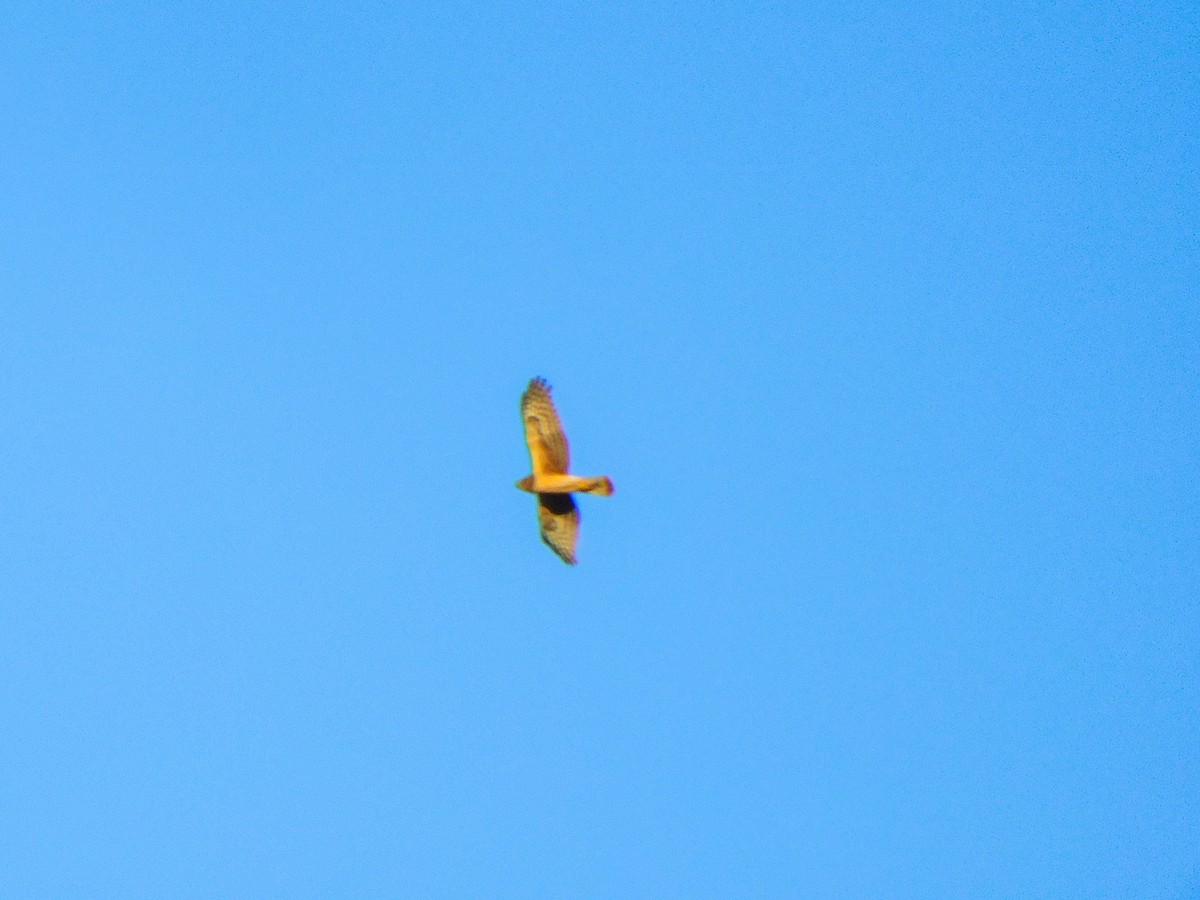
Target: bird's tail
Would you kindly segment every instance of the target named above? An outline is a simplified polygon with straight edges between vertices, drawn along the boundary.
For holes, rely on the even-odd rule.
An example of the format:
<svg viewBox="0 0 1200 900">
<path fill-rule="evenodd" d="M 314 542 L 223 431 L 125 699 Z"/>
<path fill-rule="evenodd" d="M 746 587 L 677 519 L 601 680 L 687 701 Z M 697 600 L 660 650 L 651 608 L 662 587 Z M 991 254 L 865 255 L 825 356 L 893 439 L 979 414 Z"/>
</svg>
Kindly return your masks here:
<svg viewBox="0 0 1200 900">
<path fill-rule="evenodd" d="M 608 476 L 599 476 L 591 481 L 590 485 L 584 489 L 587 493 L 605 496 L 613 495 L 614 491 L 613 481 Z"/>
</svg>

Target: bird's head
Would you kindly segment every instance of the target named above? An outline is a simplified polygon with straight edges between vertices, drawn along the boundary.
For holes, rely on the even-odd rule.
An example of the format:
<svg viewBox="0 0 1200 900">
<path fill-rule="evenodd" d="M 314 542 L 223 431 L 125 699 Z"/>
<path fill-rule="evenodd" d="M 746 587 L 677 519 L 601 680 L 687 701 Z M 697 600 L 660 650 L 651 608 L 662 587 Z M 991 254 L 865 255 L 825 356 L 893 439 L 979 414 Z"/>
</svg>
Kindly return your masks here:
<svg viewBox="0 0 1200 900">
<path fill-rule="evenodd" d="M 533 476 L 529 475 L 516 482 L 516 487 L 521 490 L 533 493 Z"/>
</svg>

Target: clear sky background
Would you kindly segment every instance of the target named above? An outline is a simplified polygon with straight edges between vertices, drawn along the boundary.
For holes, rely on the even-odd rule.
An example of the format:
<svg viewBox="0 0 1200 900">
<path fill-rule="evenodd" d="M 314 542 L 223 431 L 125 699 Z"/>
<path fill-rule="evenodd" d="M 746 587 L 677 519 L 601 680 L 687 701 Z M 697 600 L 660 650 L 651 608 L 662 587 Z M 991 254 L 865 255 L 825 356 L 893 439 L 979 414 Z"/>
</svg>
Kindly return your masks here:
<svg viewBox="0 0 1200 900">
<path fill-rule="evenodd" d="M 9 3 L 0 30 L 0 891 L 2 896 L 1197 897 L 1200 893 L 1200 509 L 1196 487 L 1200 369 L 1200 15 L 1194 3 L 876 3 L 333 4 Z M 512 486 L 529 469 L 516 402 L 532 375 L 552 382 L 580 472 L 613 476 L 614 498 L 584 497 L 579 567 L 567 568 L 538 541 L 533 500 Z"/>
</svg>

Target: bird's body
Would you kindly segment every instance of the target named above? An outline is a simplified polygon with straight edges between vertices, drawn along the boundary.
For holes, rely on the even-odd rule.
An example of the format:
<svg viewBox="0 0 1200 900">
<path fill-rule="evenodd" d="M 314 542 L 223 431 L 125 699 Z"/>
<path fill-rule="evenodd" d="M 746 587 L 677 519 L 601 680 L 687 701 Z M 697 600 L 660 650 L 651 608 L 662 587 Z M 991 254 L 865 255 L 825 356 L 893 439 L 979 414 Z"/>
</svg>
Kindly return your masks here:
<svg viewBox="0 0 1200 900">
<path fill-rule="evenodd" d="M 531 380 L 521 399 L 521 412 L 533 473 L 516 483 L 517 488 L 537 495 L 539 524 L 543 541 L 565 562 L 574 565 L 580 515 L 571 493 L 578 492 L 608 496 L 614 492 L 612 481 L 606 476 L 581 477 L 568 474 L 569 452 L 567 440 L 550 395 L 550 387 L 541 377 Z"/>
<path fill-rule="evenodd" d="M 606 476 L 587 478 L 567 474 L 549 473 L 528 476 L 516 485 L 521 489 L 533 493 L 556 493 L 567 494 L 575 492 L 582 492 L 603 495 L 611 495 L 613 491 L 612 481 Z"/>
</svg>

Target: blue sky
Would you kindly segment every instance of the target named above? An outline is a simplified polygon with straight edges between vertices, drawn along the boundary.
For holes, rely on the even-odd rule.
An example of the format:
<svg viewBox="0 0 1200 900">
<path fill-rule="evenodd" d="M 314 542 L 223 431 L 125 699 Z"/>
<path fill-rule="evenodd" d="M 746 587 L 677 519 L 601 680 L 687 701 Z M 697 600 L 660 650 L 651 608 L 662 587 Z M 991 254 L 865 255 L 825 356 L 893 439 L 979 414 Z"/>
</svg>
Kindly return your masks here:
<svg viewBox="0 0 1200 900">
<path fill-rule="evenodd" d="M 0 28 L 0 335 L 0 590 L 0 892 L 6 896 L 427 896 L 1196 897 L 1200 891 L 1200 582 L 1197 472 L 1200 306 L 1200 18 L 1194 4 L 680 4 L 212 4 L 11 5 Z M 528 470 L 516 400 L 534 374 L 551 380 L 579 471 L 613 476 L 614 498 L 584 497 L 580 566 L 566 568 L 538 540 L 532 499 L 512 487 Z"/>
</svg>

